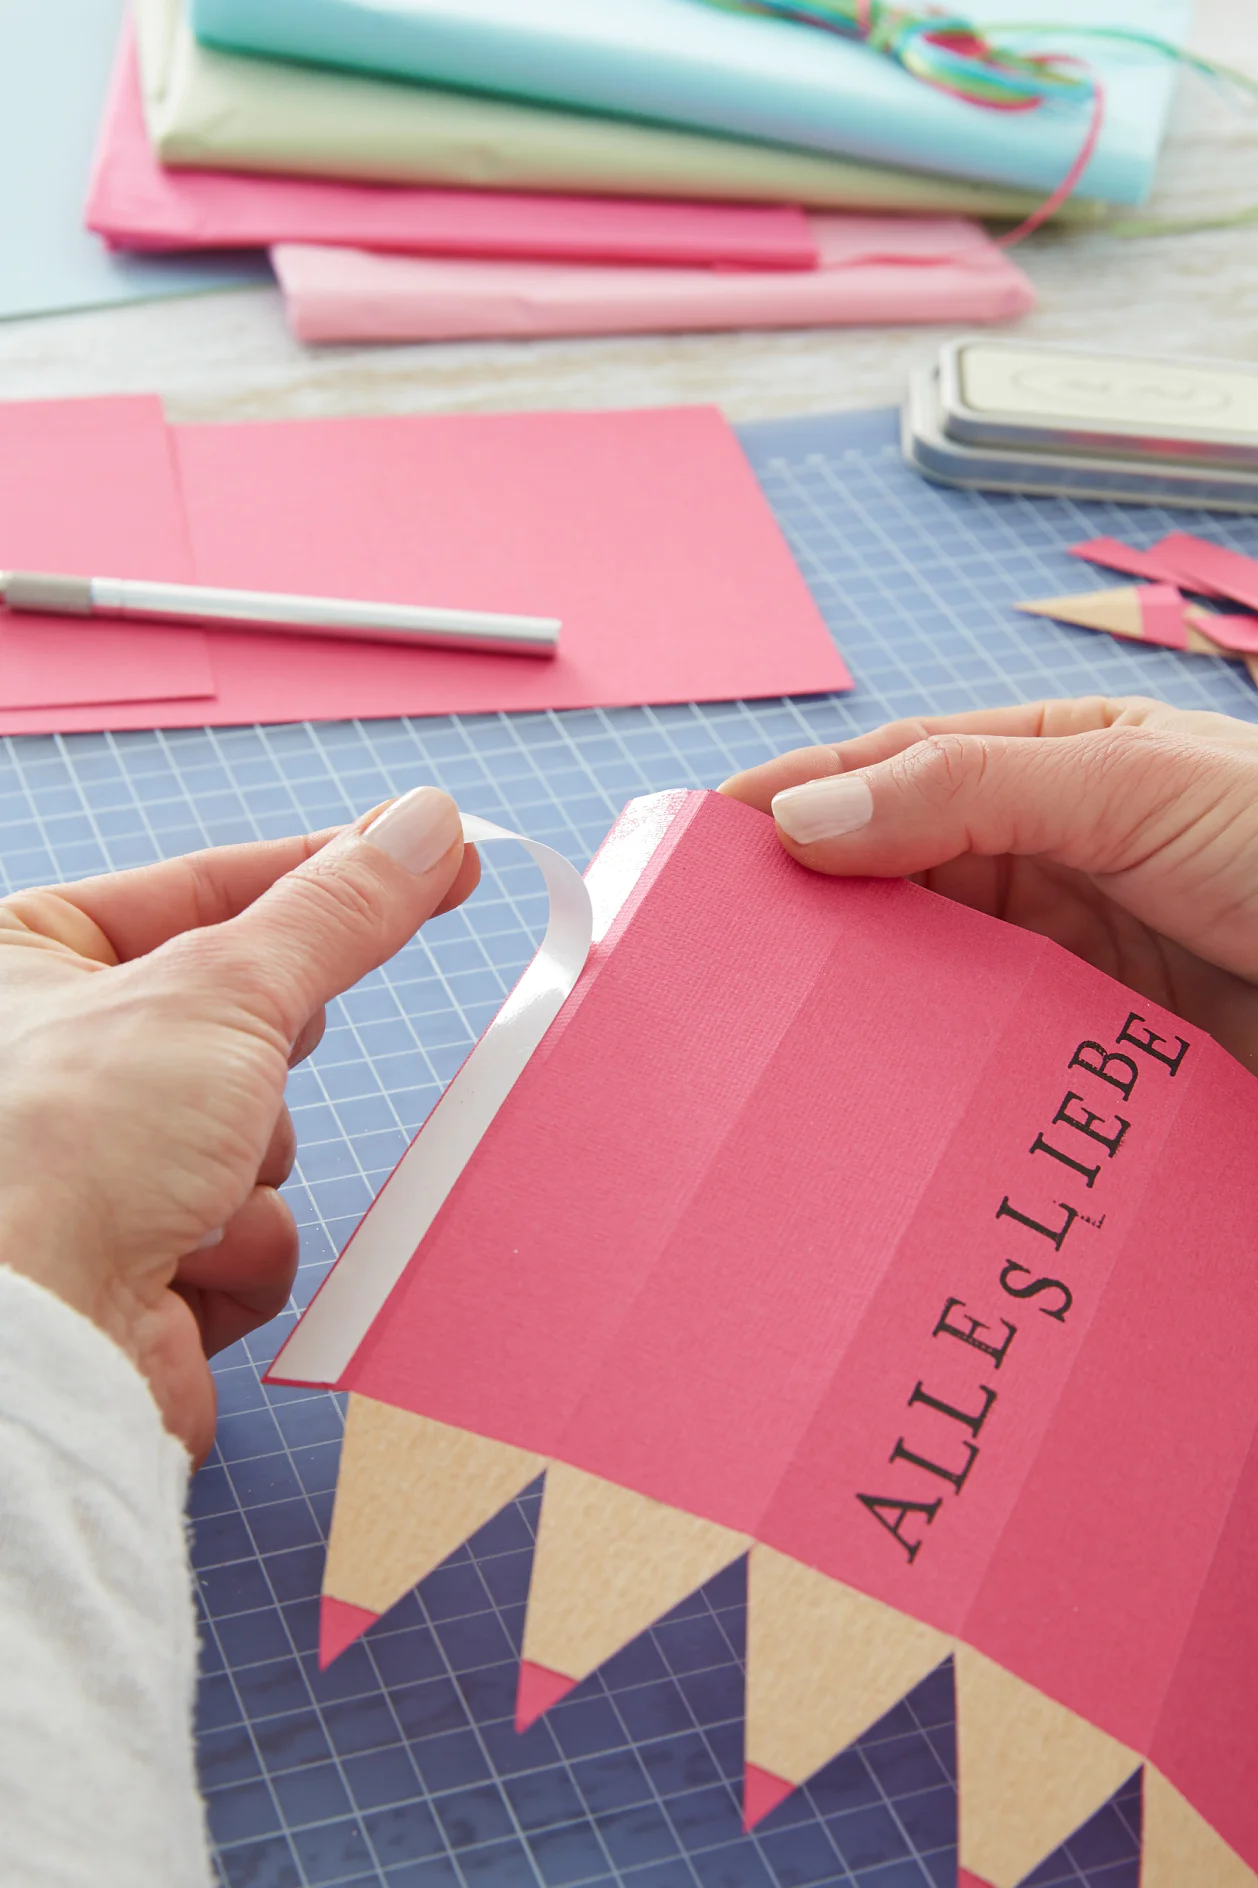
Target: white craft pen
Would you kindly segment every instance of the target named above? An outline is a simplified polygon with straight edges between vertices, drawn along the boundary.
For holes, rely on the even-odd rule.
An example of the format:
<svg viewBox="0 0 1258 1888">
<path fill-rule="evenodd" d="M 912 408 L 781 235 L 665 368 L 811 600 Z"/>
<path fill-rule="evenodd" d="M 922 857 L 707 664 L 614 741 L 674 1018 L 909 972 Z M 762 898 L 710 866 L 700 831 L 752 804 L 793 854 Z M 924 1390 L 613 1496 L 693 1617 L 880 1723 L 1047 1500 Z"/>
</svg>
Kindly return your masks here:
<svg viewBox="0 0 1258 1888">
<path fill-rule="evenodd" d="M 234 629 L 547 657 L 556 654 L 561 626 L 556 619 L 109 578 L 82 578 L 23 572 L 0 572 L 0 598 L 11 611 L 218 625 Z"/>
</svg>

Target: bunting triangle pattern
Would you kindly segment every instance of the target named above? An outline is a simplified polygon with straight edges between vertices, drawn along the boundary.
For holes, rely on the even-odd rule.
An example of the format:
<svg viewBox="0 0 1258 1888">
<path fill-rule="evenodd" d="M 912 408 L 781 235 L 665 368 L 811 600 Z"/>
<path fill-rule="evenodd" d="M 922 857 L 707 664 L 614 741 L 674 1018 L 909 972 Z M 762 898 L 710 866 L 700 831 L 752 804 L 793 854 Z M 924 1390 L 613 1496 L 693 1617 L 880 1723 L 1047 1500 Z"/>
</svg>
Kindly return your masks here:
<svg viewBox="0 0 1258 1888">
<path fill-rule="evenodd" d="M 349 1397 L 341 1465 L 326 1562 L 320 1641 L 321 1664 L 325 1666 L 536 1478 L 546 1466 L 542 1458 L 364 1397 Z"/>
<path fill-rule="evenodd" d="M 526 1618 L 517 1723 L 520 1730 L 654 1622 L 748 1550 L 748 1538 L 557 1462 L 547 1472 Z"/>
<path fill-rule="evenodd" d="M 1258 1877 L 1158 1771 L 1149 1766 L 1144 1773 L 1142 1856 L 1140 1888 L 1208 1888 L 1255 1888 Z"/>
<path fill-rule="evenodd" d="M 758 1543 L 749 1555 L 744 1820 L 749 1829 L 889 1711 L 948 1656 L 953 1646 L 942 1633 Z"/>
<path fill-rule="evenodd" d="M 673 793 L 630 806 L 593 865 L 595 945 L 563 993 L 553 921 L 533 969 L 557 1006 L 452 1172 L 418 1236 L 395 1194 L 355 1270 L 355 1240 L 317 1298 L 270 1374 L 348 1391 L 350 1408 L 325 1585 L 324 1653 L 331 1656 L 544 1470 L 546 1479 L 523 1646 L 518 1721 L 527 1725 L 696 1587 L 747 1553 L 750 1609 L 744 1816 L 751 1827 L 951 1654 L 956 1672 L 962 1870 L 971 1888 L 1014 1888 L 1144 1766 L 1146 1888 L 1258 1888 L 1258 1833 L 1250 1753 L 1258 1744 L 1252 1566 L 1258 1491 L 1258 1279 L 1252 1259 L 1258 1204 L 1258 1080 L 1208 1035 L 1043 939 L 902 882 L 831 879 L 796 867 L 764 817 L 717 794 Z M 425 1174 L 468 1112 L 460 1075 L 405 1160 Z M 511 999 L 466 1067 L 504 1072 L 523 999 Z M 1164 1553 L 1168 1517 L 1191 1516 Z"/>
<path fill-rule="evenodd" d="M 1138 1758 L 1078 1716 L 962 1644 L 955 1654 L 958 1750 L 959 1842 L 961 1864 L 993 1888 L 1016 1888 L 1115 1793 L 1140 1765 Z"/>
</svg>

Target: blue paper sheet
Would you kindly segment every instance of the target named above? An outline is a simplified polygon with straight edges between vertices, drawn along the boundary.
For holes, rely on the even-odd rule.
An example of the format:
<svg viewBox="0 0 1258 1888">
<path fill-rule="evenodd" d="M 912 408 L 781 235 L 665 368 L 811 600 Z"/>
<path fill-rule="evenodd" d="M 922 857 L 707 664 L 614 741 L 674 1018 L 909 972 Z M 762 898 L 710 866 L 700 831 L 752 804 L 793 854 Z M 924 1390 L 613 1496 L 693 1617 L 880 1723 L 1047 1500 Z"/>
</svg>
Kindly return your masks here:
<svg viewBox="0 0 1258 1888">
<path fill-rule="evenodd" d="M 268 262 L 259 254 L 163 258 L 114 255 L 83 226 L 83 208 L 98 126 L 125 9 L 125 0 L 0 0 L 0 63 L 4 78 L 4 100 L 0 115 L 0 318 L 42 314 L 273 280 Z"/>
<path fill-rule="evenodd" d="M 192 0 L 193 26 L 202 40 L 230 47 L 727 132 L 745 137 L 1050 191 L 1067 175 L 1088 130 L 1090 106 L 1083 102 L 1012 114 L 975 106 L 920 83 L 891 60 L 844 39 L 787 22 L 721 11 L 698 0 L 388 0 Z M 1149 189 L 1175 76 L 1170 60 L 1135 46 L 1067 37 L 1070 24 L 1126 26 L 1179 43 L 1188 29 L 1192 0 L 1053 0 L 969 0 L 956 10 L 979 22 L 1029 23 L 1027 47 L 1063 49 L 1086 56 L 1105 83 L 1106 105 L 1100 143 L 1081 184 L 1082 193 L 1119 202 L 1140 202 Z M 1062 31 L 1044 32 L 1045 14 Z"/>
</svg>

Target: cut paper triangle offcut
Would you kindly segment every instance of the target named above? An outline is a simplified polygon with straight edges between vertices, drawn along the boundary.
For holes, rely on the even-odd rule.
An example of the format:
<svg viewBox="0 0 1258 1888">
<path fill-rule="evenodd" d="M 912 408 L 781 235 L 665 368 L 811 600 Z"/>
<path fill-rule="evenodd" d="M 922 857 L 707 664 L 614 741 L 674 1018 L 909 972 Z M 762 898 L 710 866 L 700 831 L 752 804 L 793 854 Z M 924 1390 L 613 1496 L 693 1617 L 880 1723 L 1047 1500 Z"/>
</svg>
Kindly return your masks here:
<svg viewBox="0 0 1258 1888">
<path fill-rule="evenodd" d="M 1021 613 L 1038 615 L 1079 627 L 1096 629 L 1108 633 L 1137 638 L 1141 634 L 1138 607 L 1135 603 L 1134 591 L 1124 588 L 1108 591 L 1070 594 L 1020 602 L 1015 606 Z"/>
<path fill-rule="evenodd" d="M 795 865 L 766 817 L 719 794 L 673 792 L 630 803 L 590 875 L 602 908 L 592 952 L 561 1008 L 426 1218 L 408 1209 L 470 1102 L 458 1085 L 436 1111 L 273 1365 L 271 1379 L 347 1390 L 368 1426 L 342 1462 L 327 1583 L 329 1647 L 343 1643 L 540 1464 L 552 1480 L 524 1633 L 520 1720 L 527 1723 L 750 1543 L 746 1820 L 760 1820 L 949 1654 L 956 1668 L 962 1868 L 989 1888 L 1014 1888 L 1141 1766 L 1147 1783 L 1144 1888 L 1258 1888 L 1258 1812 L 1249 1753 L 1258 1745 L 1258 1627 L 1251 1602 L 1258 1521 L 1258 1373 L 1225 1362 L 1257 1355 L 1258 1080 L 1209 1035 L 1044 939 L 900 881 L 830 879 Z M 1192 1515 L 1170 1555 L 1151 1550 L 1173 1515 Z M 500 1055 L 512 1024 L 510 1003 L 484 1040 Z M 451 1471 L 465 1447 L 476 1474 Z"/>
<path fill-rule="evenodd" d="M 1258 682 L 1258 617 L 1213 611 L 1187 601 L 1175 587 L 1158 581 L 1103 590 L 1021 602 L 1015 606 L 1020 613 L 1041 616 L 1069 626 L 1096 630 L 1119 638 L 1187 653 L 1242 660 L 1253 679 Z"/>
</svg>

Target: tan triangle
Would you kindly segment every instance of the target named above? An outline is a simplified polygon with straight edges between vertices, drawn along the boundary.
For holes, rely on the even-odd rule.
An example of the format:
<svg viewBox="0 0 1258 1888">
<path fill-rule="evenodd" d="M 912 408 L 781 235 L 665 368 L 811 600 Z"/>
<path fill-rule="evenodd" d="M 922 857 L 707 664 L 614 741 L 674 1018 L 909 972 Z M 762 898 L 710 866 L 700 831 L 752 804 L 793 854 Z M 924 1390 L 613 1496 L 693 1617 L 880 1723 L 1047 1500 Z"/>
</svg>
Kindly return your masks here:
<svg viewBox="0 0 1258 1888">
<path fill-rule="evenodd" d="M 386 1611 L 544 1470 L 544 1458 L 358 1395 L 350 1395 L 324 1581 L 324 1594 L 378 1614 Z"/>
<path fill-rule="evenodd" d="M 953 1642 L 938 1631 L 758 1543 L 749 1555 L 746 1733 L 746 1762 L 785 1781 L 800 1785 L 874 1724 L 950 1654 Z"/>
<path fill-rule="evenodd" d="M 1135 586 L 1124 586 L 1100 591 L 1062 596 L 1016 604 L 1019 611 L 1047 617 L 1073 626 L 1093 629 L 1134 639 L 1141 639 L 1143 632 L 1139 589 Z"/>
<path fill-rule="evenodd" d="M 745 1552 L 749 1538 L 562 1464 L 553 1464 L 547 1472 L 523 1641 L 523 1660 L 576 1680 L 582 1679 L 697 1588 Z"/>
<path fill-rule="evenodd" d="M 966 1646 L 960 1646 L 956 1658 L 960 1863 L 992 1888 L 1014 1888 L 1106 1803 L 1139 1766 L 1140 1758 L 1077 1715 Z"/>
<path fill-rule="evenodd" d="M 1143 1781 L 1141 1888 L 1255 1888 L 1258 1877 L 1170 1784 L 1150 1766 L 1145 1769 Z"/>
</svg>

